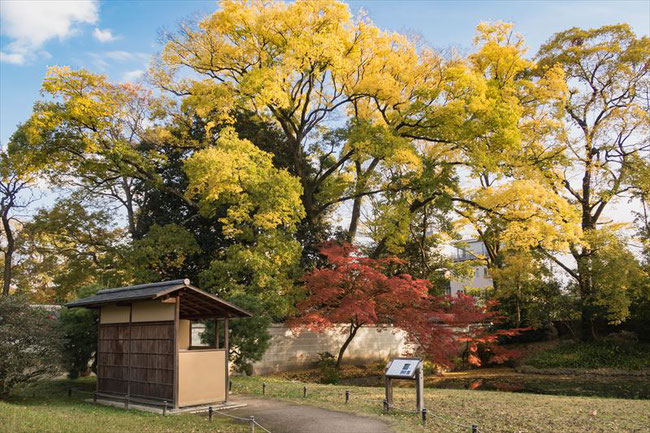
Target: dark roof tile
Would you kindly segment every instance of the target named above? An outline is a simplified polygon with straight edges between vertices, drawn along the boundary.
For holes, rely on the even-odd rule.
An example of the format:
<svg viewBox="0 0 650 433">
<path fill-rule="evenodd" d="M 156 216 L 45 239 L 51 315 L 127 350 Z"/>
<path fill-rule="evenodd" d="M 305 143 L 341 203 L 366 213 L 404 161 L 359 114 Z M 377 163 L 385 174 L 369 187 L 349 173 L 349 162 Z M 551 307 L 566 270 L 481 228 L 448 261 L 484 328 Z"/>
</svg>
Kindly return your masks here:
<svg viewBox="0 0 650 433">
<path fill-rule="evenodd" d="M 65 304 L 68 308 L 85 307 L 97 307 L 101 305 L 119 302 L 137 301 L 142 300 L 155 299 L 182 289 L 188 289 L 195 295 L 201 296 L 222 310 L 227 310 L 235 316 L 243 317 L 252 316 L 248 312 L 212 294 L 203 291 L 190 285 L 190 281 L 186 279 L 175 280 L 109 289 L 100 290 L 96 295 L 72 301 Z"/>
</svg>

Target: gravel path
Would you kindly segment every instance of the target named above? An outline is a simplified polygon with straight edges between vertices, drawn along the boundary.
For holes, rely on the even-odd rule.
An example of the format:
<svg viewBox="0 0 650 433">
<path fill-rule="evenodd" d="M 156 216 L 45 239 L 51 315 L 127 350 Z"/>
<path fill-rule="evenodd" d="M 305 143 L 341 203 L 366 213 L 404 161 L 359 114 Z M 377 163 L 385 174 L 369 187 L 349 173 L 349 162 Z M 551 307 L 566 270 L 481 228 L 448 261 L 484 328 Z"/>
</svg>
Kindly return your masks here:
<svg viewBox="0 0 650 433">
<path fill-rule="evenodd" d="M 226 413 L 237 416 L 247 418 L 252 415 L 258 423 L 273 433 L 392 433 L 388 426 L 381 421 L 368 417 L 356 415 L 349 413 L 329 410 L 307 405 L 303 405 L 270 399 L 265 399 L 237 396 L 230 399 L 231 403 L 246 403 L 246 407 L 226 411 Z"/>
</svg>

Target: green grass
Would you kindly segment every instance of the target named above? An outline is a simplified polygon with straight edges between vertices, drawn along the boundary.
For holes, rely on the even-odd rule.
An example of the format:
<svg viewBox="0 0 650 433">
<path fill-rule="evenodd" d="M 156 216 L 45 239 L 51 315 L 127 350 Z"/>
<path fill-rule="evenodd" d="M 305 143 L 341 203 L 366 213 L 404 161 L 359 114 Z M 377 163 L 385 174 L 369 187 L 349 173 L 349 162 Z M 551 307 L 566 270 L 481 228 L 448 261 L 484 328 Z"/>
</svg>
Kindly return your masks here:
<svg viewBox="0 0 650 433">
<path fill-rule="evenodd" d="M 642 375 L 640 371 L 614 375 L 609 371 L 598 371 L 584 370 L 574 371 L 538 370 L 533 374 L 527 374 L 508 367 L 483 368 L 449 372 L 439 375 L 429 372 L 425 372 L 425 387 L 430 388 L 455 389 L 467 389 L 487 391 L 506 391 L 553 395 L 639 399 L 650 399 L 650 375 Z M 368 365 L 343 365 L 340 371 L 339 385 L 354 386 L 383 387 L 383 364 L 372 364 Z M 324 383 L 320 369 L 314 368 L 278 373 L 272 376 L 281 379 L 312 383 Z M 412 382 L 397 381 L 395 386 L 412 386 Z"/>
<path fill-rule="evenodd" d="M 613 433 L 644 432 L 650 423 L 650 401 L 583 397 L 572 397 L 489 391 L 474 391 L 450 389 L 425 389 L 425 403 L 430 415 L 428 427 L 422 428 L 418 415 L 398 412 L 382 413 L 383 388 L 327 385 L 308 383 L 308 398 L 301 397 L 304 383 L 268 377 L 234 377 L 233 393 L 262 397 L 262 383 L 267 382 L 266 398 L 274 398 L 380 418 L 393 427 L 394 431 L 402 433 L 446 433 L 470 431 L 469 426 L 476 423 L 483 432 L 527 432 L 548 433 L 609 432 Z M 94 379 L 86 378 L 77 381 L 57 380 L 45 382 L 35 388 L 14 394 L 7 401 L 0 401 L 0 431 L 16 433 L 29 432 L 60 433 L 105 432 L 118 433 L 213 432 L 241 433 L 249 431 L 247 426 L 234 424 L 217 417 L 210 424 L 205 417 L 188 414 L 163 417 L 159 415 L 96 405 L 84 401 L 88 396 L 76 392 L 68 399 L 66 390 L 70 387 L 93 391 Z M 413 388 L 396 388 L 394 392 L 395 405 L 400 408 L 414 409 L 415 393 Z M 351 390 L 350 404 L 344 404 L 345 389 Z M 468 427 L 461 430 L 457 424 Z"/>
<path fill-rule="evenodd" d="M 545 351 L 536 354 L 526 360 L 526 364 L 538 368 L 562 368 L 591 369 L 608 368 L 633 370 L 650 369 L 650 344 L 630 343 L 622 343 L 601 341 L 592 343 L 565 342 Z"/>
<path fill-rule="evenodd" d="M 100 432 L 123 433 L 219 432 L 230 433 L 249 432 L 248 427 L 231 423 L 225 419 L 216 416 L 211 424 L 206 417 L 189 414 L 165 416 L 133 410 L 126 411 L 122 409 L 98 405 L 84 401 L 89 395 L 73 392 L 72 397 L 67 397 L 67 391 L 70 387 L 94 392 L 95 386 L 94 378 L 85 378 L 73 381 L 65 380 L 46 381 L 33 388 L 12 394 L 6 401 L 0 401 L 0 432 L 23 433 L 93 433 Z"/>
<path fill-rule="evenodd" d="M 328 385 L 308 383 L 308 399 L 301 397 L 304 383 L 269 377 L 234 377 L 233 392 L 262 397 L 262 382 L 267 382 L 265 398 L 276 398 L 338 410 L 378 417 L 391 425 L 396 432 L 405 433 L 435 432 L 446 433 L 470 431 L 470 424 L 476 424 L 484 433 L 509 432 L 564 433 L 605 432 L 612 433 L 645 432 L 650 422 L 650 401 L 543 395 L 489 391 L 477 391 L 446 389 L 425 389 L 425 404 L 430 414 L 427 428 L 421 427 L 418 415 L 395 412 L 387 415 L 382 413 L 383 388 Z M 411 388 L 395 388 L 394 393 L 395 406 L 406 409 L 415 409 L 415 390 Z M 346 388 L 351 391 L 350 403 L 346 405 L 344 401 Z M 459 428 L 457 424 L 464 425 L 466 429 Z"/>
</svg>

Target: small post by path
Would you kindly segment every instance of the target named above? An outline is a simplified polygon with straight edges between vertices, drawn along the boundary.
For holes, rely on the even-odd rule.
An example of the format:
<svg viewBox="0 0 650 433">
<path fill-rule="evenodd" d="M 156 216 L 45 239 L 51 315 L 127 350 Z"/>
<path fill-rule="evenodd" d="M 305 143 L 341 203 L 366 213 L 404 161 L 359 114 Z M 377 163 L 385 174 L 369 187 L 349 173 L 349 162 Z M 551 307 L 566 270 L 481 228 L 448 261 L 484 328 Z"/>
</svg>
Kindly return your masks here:
<svg viewBox="0 0 650 433">
<path fill-rule="evenodd" d="M 345 392 L 345 404 L 348 404 L 349 402 L 350 392 L 351 391 L 347 390 Z"/>
<path fill-rule="evenodd" d="M 307 388 L 305 385 L 303 388 L 303 398 L 306 398 L 307 394 Z"/>
<path fill-rule="evenodd" d="M 255 431 L 255 423 L 254 416 L 250 416 L 250 433 L 254 433 Z"/>
<path fill-rule="evenodd" d="M 209 406 L 208 411 L 208 418 L 210 422 L 212 422 L 213 414 L 213 407 L 211 406 Z"/>
<path fill-rule="evenodd" d="M 266 387 L 267 386 L 266 383 L 263 383 L 262 386 L 263 395 L 265 395 Z"/>
<path fill-rule="evenodd" d="M 167 401 L 163 401 L 163 416 L 166 416 L 167 415 L 168 403 Z"/>
</svg>

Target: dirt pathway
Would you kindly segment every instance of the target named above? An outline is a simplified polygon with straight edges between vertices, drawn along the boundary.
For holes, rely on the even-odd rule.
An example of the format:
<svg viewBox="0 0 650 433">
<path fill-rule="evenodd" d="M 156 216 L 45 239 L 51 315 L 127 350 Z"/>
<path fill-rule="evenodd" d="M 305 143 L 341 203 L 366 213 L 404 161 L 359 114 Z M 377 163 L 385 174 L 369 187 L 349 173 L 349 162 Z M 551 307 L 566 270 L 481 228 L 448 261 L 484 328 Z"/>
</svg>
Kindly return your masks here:
<svg viewBox="0 0 650 433">
<path fill-rule="evenodd" d="M 388 426 L 381 421 L 374 419 L 349 413 L 329 410 L 307 405 L 300 405 L 284 401 L 237 396 L 230 399 L 231 403 L 246 403 L 247 407 L 225 411 L 229 414 L 246 418 L 252 415 L 258 423 L 273 433 L 392 433 Z"/>
</svg>

